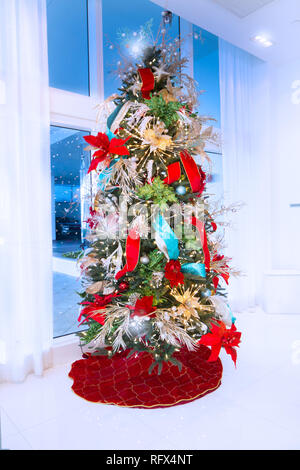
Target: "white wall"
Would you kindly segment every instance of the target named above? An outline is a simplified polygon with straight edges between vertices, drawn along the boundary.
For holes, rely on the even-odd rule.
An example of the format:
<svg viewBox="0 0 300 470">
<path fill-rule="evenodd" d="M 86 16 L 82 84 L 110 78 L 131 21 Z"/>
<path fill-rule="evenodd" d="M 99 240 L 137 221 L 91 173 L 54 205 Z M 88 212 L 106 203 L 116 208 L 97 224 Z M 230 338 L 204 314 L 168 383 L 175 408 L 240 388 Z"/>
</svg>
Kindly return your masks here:
<svg viewBox="0 0 300 470">
<path fill-rule="evenodd" d="M 271 78 L 272 134 L 271 160 L 272 166 L 272 196 L 271 200 L 272 212 L 272 252 L 271 265 L 273 269 L 287 269 L 300 270 L 300 249 L 299 245 L 300 231 L 300 59 L 274 67 Z M 299 207 L 290 207 L 290 204 L 299 204 Z"/>
<path fill-rule="evenodd" d="M 263 301 L 264 310 L 268 313 L 281 313 L 300 314 L 300 250 L 299 246 L 300 230 L 300 59 L 270 68 L 270 96 L 271 100 L 270 127 L 271 140 L 269 165 L 270 169 L 271 196 L 270 200 L 269 263 L 267 271 L 264 276 Z M 290 204 L 299 204 L 299 207 L 291 207 Z"/>
</svg>

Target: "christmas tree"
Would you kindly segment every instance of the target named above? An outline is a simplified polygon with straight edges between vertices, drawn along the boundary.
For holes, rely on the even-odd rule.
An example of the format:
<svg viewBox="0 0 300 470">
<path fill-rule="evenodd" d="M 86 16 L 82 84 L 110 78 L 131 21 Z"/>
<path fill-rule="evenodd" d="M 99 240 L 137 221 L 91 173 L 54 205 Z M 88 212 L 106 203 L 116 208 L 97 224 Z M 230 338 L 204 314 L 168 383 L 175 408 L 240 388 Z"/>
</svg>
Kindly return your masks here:
<svg viewBox="0 0 300 470">
<path fill-rule="evenodd" d="M 99 116 L 96 134 L 84 137 L 93 156 L 88 172 L 93 182 L 93 202 L 87 222 L 89 229 L 86 237 L 88 247 L 79 259 L 83 284 L 80 320 L 88 329 L 79 333 L 82 345 L 89 345 L 93 354 L 107 354 L 111 356 L 126 349 L 130 355 L 146 351 L 154 357 L 149 373 L 156 368 L 159 374 L 165 360 L 181 367 L 180 361 L 172 355 L 182 347 L 193 352 L 201 344 L 211 347 L 210 361 L 216 361 L 222 346 L 236 363 L 236 346 L 241 342 L 221 284 L 227 283 L 231 272 L 228 259 L 220 253 L 221 241 L 217 234 L 216 210 L 212 210 L 206 189 L 209 161 L 205 148 L 208 142 L 216 140 L 209 118 L 198 114 L 198 92 L 194 80 L 185 73 L 186 58 L 181 57 L 181 39 L 168 39 L 164 26 L 153 43 L 141 48 L 139 42 L 133 58 L 122 57 L 117 72 L 122 81 L 119 92 L 106 100 L 99 108 Z M 145 42 L 146 28 L 141 28 L 138 37 Z"/>
</svg>

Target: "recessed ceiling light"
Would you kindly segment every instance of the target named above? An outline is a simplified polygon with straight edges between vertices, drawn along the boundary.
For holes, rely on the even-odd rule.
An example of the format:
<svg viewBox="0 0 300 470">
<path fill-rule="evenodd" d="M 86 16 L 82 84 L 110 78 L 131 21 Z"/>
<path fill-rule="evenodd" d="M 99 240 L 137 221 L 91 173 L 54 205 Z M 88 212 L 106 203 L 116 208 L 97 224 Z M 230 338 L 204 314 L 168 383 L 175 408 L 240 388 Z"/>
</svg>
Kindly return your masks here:
<svg viewBox="0 0 300 470">
<path fill-rule="evenodd" d="M 270 47 L 274 45 L 274 43 L 269 39 L 266 36 L 262 35 L 258 35 L 254 36 L 254 37 L 250 39 L 264 47 Z"/>
</svg>

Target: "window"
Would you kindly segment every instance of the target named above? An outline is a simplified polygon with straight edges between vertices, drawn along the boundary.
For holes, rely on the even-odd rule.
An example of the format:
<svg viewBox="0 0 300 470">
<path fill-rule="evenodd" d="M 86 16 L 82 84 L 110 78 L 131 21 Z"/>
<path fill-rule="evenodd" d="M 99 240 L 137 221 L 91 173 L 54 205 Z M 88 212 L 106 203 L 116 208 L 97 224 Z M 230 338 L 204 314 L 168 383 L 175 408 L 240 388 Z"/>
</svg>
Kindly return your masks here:
<svg viewBox="0 0 300 470">
<path fill-rule="evenodd" d="M 47 0 L 47 17 L 49 76 L 50 86 L 56 88 L 78 93 L 85 95 L 89 95 L 90 91 L 89 81 L 88 38 L 88 7 L 87 0 Z"/>
<path fill-rule="evenodd" d="M 198 84 L 200 90 L 204 90 L 199 99 L 200 103 L 198 110 L 200 114 L 208 116 L 216 120 L 213 124 L 216 129 L 220 128 L 220 97 L 219 74 L 219 46 L 218 37 L 193 24 L 193 67 L 194 77 Z M 213 172 L 209 179 L 208 191 L 215 200 L 221 200 L 223 193 L 223 181 L 222 154 L 219 147 L 212 145 L 207 149 L 207 153 L 212 163 Z"/>
<path fill-rule="evenodd" d="M 205 92 L 200 97 L 200 106 L 199 111 L 201 114 L 209 116 L 217 120 L 216 121 L 215 126 L 220 127 L 220 98 L 219 75 L 219 52 L 218 37 L 208 32 L 203 29 L 193 25 L 193 61 L 194 79 L 199 83 L 199 88 Z"/>
<path fill-rule="evenodd" d="M 87 178 L 86 173 L 89 163 L 89 153 L 84 151 L 85 144 L 82 136 L 88 133 L 74 129 L 51 126 L 51 174 L 52 228 L 53 250 L 53 281 L 54 289 L 53 293 L 54 307 L 54 337 L 65 335 L 77 331 L 78 296 L 76 292 L 81 289 L 78 280 L 78 272 L 76 266 L 76 259 L 81 249 L 84 236 L 84 215 L 86 208 L 90 203 L 89 194 L 83 194 L 83 180 Z"/>
</svg>

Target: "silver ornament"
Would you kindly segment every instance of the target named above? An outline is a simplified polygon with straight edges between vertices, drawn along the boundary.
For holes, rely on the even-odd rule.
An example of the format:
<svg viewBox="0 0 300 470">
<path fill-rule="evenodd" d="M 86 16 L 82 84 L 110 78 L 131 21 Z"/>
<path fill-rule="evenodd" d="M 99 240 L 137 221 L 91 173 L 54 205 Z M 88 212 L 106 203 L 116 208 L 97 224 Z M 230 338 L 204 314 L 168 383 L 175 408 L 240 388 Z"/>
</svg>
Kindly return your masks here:
<svg viewBox="0 0 300 470">
<path fill-rule="evenodd" d="M 151 331 L 151 323 L 149 322 L 147 316 L 146 318 L 135 316 L 130 320 L 128 327 L 128 330 L 129 336 L 134 337 L 136 341 L 138 337 L 139 338 L 140 338 L 144 336 Z"/>
<path fill-rule="evenodd" d="M 201 297 L 210 297 L 211 295 L 211 291 L 210 289 L 206 289 L 202 291 L 201 292 Z"/>
<path fill-rule="evenodd" d="M 148 256 L 147 255 L 143 255 L 142 257 L 141 255 L 140 261 L 141 263 L 146 265 L 148 264 L 150 260 Z"/>
<path fill-rule="evenodd" d="M 178 187 L 177 185 L 176 192 L 179 195 L 184 195 L 186 192 L 186 188 L 184 186 L 180 185 Z"/>
</svg>

